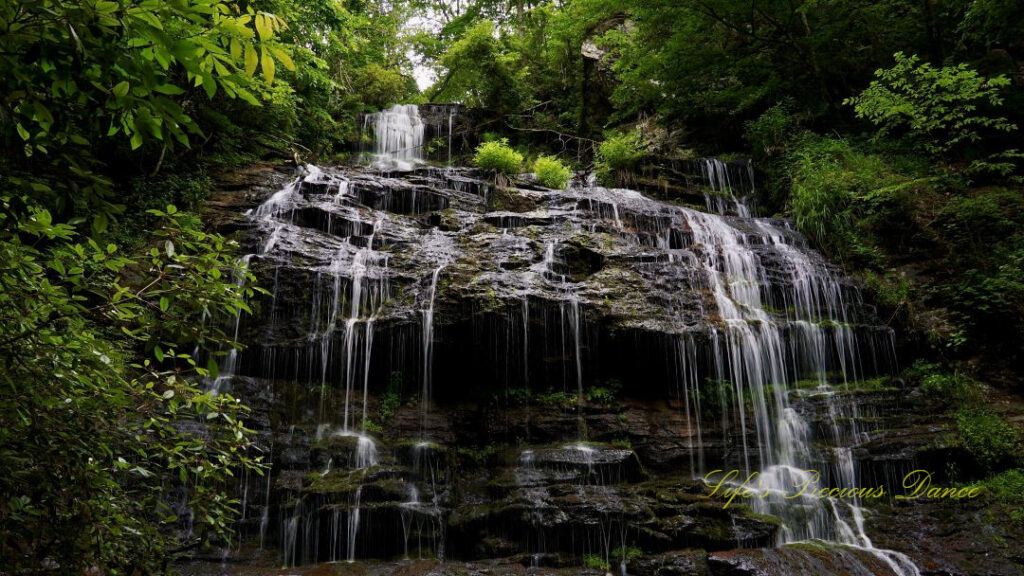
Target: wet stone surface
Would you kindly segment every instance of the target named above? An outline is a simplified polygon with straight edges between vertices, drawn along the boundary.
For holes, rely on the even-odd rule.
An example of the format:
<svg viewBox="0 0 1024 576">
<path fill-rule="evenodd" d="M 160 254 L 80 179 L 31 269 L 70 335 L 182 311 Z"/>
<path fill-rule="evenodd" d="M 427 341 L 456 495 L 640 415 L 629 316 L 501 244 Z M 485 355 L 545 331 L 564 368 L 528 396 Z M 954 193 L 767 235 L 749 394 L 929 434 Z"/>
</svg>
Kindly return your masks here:
<svg viewBox="0 0 1024 576">
<path fill-rule="evenodd" d="M 407 172 L 382 173 L 365 167 L 308 167 L 294 171 L 264 167 L 229 178 L 211 204 L 209 221 L 238 240 L 268 294 L 236 328 L 246 347 L 218 384 L 254 407 L 249 421 L 271 466 L 267 475 L 241 477 L 241 543 L 218 569 L 216 561 L 187 564 L 185 573 L 433 574 L 622 573 L 644 575 L 887 574 L 878 554 L 829 545 L 778 549 L 783 522 L 739 503 L 726 507 L 699 479 L 714 468 L 754 470 L 788 456 L 775 447 L 791 416 L 808 429 L 803 462 L 840 473 L 840 455 L 856 452 L 869 474 L 886 475 L 873 444 L 885 441 L 878 432 L 894 417 L 892 389 L 853 393 L 840 387 L 891 370 L 892 335 L 862 300 L 856 285 L 823 260 L 785 221 L 749 217 L 745 203 L 716 189 L 708 165 L 731 178 L 738 198 L 754 193 L 746 165 L 698 163 L 677 168 L 691 171 L 683 194 L 661 202 L 638 192 L 575 184 L 565 191 L 546 190 L 525 177 L 500 190 L 470 169 L 420 166 Z M 446 110 L 438 108 L 427 122 L 443 132 Z M 897 466 L 911 465 L 918 451 L 908 450 Z"/>
</svg>

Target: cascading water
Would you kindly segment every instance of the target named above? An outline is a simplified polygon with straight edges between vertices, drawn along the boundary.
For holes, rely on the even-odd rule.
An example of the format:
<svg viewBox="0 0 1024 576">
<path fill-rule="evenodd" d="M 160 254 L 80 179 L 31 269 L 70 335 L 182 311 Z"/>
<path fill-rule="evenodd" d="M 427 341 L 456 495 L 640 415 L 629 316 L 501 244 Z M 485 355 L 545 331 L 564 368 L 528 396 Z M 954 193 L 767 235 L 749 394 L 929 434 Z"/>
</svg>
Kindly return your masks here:
<svg viewBox="0 0 1024 576">
<path fill-rule="evenodd" d="M 445 264 L 440 264 L 432 273 L 425 307 L 422 311 L 422 322 L 423 364 L 421 401 L 422 405 L 422 419 L 421 427 L 425 427 L 431 395 L 431 381 L 433 373 L 434 310 L 437 292 L 438 280 Z"/>
<path fill-rule="evenodd" d="M 710 212 L 722 215 L 732 212 L 741 217 L 749 218 L 752 212 L 744 200 L 754 194 L 754 175 L 752 165 L 748 163 L 743 170 L 730 169 L 729 165 L 716 158 L 706 158 L 698 161 L 702 178 L 712 191 L 705 194 L 706 209 Z"/>
<path fill-rule="evenodd" d="M 384 111 L 366 115 L 364 121 L 364 131 L 374 135 L 373 166 L 386 171 L 408 171 L 423 163 L 424 157 L 424 127 L 417 105 L 396 105 Z"/>
<path fill-rule="evenodd" d="M 848 506 L 855 517 L 863 518 L 857 501 L 846 504 L 806 493 L 795 500 L 791 494 L 796 486 L 807 485 L 813 478 L 809 427 L 800 414 L 789 405 L 787 391 L 792 383 L 786 365 L 783 330 L 789 333 L 789 347 L 796 352 L 793 359 L 804 366 L 798 373 L 818 375 L 823 393 L 828 393 L 825 377 L 832 349 L 836 352 L 842 383 L 857 378 L 856 348 L 841 290 L 826 267 L 813 264 L 804 253 L 791 247 L 774 224 L 763 220 L 755 221 L 756 241 L 772 245 L 790 268 L 791 278 L 779 301 L 762 302 L 761 290 L 769 281 L 760 260 L 749 247 L 748 237 L 719 217 L 684 210 L 697 244 L 706 247 L 702 258 L 724 329 L 718 376 L 734 382 L 738 399 L 742 399 L 744 390 L 750 392 L 758 441 L 759 485 L 768 491 L 768 498 L 752 500 L 755 509 L 784 519 L 783 542 L 794 542 L 812 539 L 830 540 L 861 548 L 879 556 L 899 575 L 919 575 L 918 569 L 905 555 L 892 551 L 875 549 L 863 531 L 863 521 L 857 522 L 858 532 L 851 530 L 836 506 Z M 840 488 L 857 487 L 848 448 L 837 453 L 836 470 Z M 785 322 L 772 318 L 765 309 L 766 305 L 780 306 L 788 313 Z M 744 461 L 748 474 L 756 469 L 744 444 Z M 746 428 L 742 406 L 739 410 L 741 428 Z M 849 437 L 857 438 L 856 429 Z"/>
<path fill-rule="evenodd" d="M 504 555 L 516 549 L 542 565 L 548 553 L 594 555 L 628 570 L 627 546 L 690 548 L 695 541 L 680 528 L 664 528 L 659 538 L 643 540 L 672 507 L 647 501 L 641 485 L 649 473 L 688 483 L 712 469 L 734 467 L 759 474 L 772 497 L 749 503 L 758 511 L 780 517 L 783 529 L 753 534 L 735 516 L 706 534 L 728 533 L 729 546 L 766 546 L 815 539 L 831 541 L 879 560 L 894 574 L 915 574 L 912 562 L 900 553 L 875 549 L 865 530 L 865 511 L 858 502 L 780 498 L 811 468 L 819 468 L 837 488 L 857 485 L 853 449 L 866 433 L 849 422 L 859 416 L 857 403 L 842 393 L 845 387 L 886 369 L 892 353 L 892 335 L 875 321 L 853 285 L 819 256 L 783 221 L 750 217 L 743 200 L 753 190 L 748 167 L 708 159 L 694 176 L 713 190 L 705 208 L 654 202 L 635 191 L 586 186 L 563 191 L 506 190 L 488 199 L 488 186 L 461 169 L 419 170 L 393 179 L 372 171 L 310 168 L 248 214 L 256 235 L 251 263 L 272 290 L 253 325 L 235 328 L 250 349 L 224 363 L 221 376 L 270 399 L 262 418 L 274 449 L 274 486 L 268 480 L 259 539 L 278 537 L 283 565 L 371 558 L 471 556 L 485 543 Z M 411 166 L 421 156 L 403 156 L 417 139 L 414 107 L 399 107 L 367 118 L 367 131 L 377 134 L 377 154 Z M 618 413 L 597 391 L 621 388 L 623 394 L 674 396 L 679 423 L 669 435 L 672 416 L 649 407 Z M 490 476 L 472 467 L 501 462 L 488 447 L 501 441 L 516 447 L 515 464 L 484 487 L 473 483 Z M 811 422 L 807 406 L 813 401 L 828 412 Z M 508 414 L 493 411 L 495 398 L 504 397 Z M 512 210 L 493 210 L 509 197 Z M 517 412 L 511 398 L 526 404 Z"/>
</svg>

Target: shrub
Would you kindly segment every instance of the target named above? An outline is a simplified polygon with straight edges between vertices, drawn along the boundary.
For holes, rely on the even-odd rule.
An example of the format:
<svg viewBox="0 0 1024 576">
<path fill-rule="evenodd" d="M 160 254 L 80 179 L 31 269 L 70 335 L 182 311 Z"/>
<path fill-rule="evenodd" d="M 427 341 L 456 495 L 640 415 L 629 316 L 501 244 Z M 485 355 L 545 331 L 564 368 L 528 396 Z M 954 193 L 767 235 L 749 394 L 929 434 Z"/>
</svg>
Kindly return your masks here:
<svg viewBox="0 0 1024 576">
<path fill-rule="evenodd" d="M 398 372 L 391 373 L 387 390 L 380 397 L 378 405 L 378 416 L 382 424 L 387 424 L 401 406 L 402 373 Z"/>
<path fill-rule="evenodd" d="M 622 546 L 612 551 L 612 557 L 624 559 L 627 561 L 635 560 L 643 557 L 643 551 L 638 548 L 630 546 Z"/>
<path fill-rule="evenodd" d="M 864 276 L 866 286 L 872 295 L 875 302 L 879 305 L 895 313 L 911 306 L 911 283 L 905 276 L 890 272 L 881 274 L 871 271 L 867 271 Z"/>
<path fill-rule="evenodd" d="M 606 562 L 602 556 L 595 554 L 589 554 L 583 557 L 583 564 L 585 568 L 600 570 L 606 572 L 610 570 L 610 566 L 608 562 Z"/>
<path fill-rule="evenodd" d="M 964 408 L 957 414 L 957 423 L 959 431 L 959 438 L 964 448 L 968 450 L 981 465 L 990 470 L 1016 459 L 1020 441 L 1020 433 L 1015 426 L 992 411 L 982 408 Z"/>
<path fill-rule="evenodd" d="M 572 171 L 556 158 L 547 156 L 540 156 L 535 161 L 533 165 L 533 170 L 537 179 L 543 186 L 554 189 L 564 189 L 572 176 Z"/>
<path fill-rule="evenodd" d="M 792 103 L 787 100 L 770 108 L 755 120 L 749 121 L 744 125 L 744 137 L 750 145 L 753 153 L 758 159 L 765 159 L 780 155 L 786 151 L 788 145 L 798 131 L 798 122 L 792 111 Z"/>
<path fill-rule="evenodd" d="M 605 386 L 599 386 L 590 388 L 587 393 L 586 396 L 589 401 L 601 404 L 610 404 L 614 402 L 621 388 L 621 383 L 615 379 L 611 379 L 606 382 Z"/>
<path fill-rule="evenodd" d="M 854 106 L 858 118 L 867 119 L 878 127 L 878 137 L 884 137 L 895 132 L 905 134 L 916 147 L 931 154 L 946 154 L 959 145 L 977 142 L 982 139 L 981 130 L 1009 132 L 1017 127 L 1004 117 L 987 116 L 977 110 L 987 105 L 995 107 L 1003 103 L 998 91 L 1011 83 L 1004 75 L 991 78 L 981 76 L 965 64 L 937 68 L 913 55 L 907 56 L 898 51 L 894 56 L 896 62 L 892 68 L 876 71 L 876 80 L 858 96 L 847 99 L 844 103 Z"/>
<path fill-rule="evenodd" d="M 477 147 L 473 163 L 480 169 L 491 172 L 498 179 L 514 176 L 518 174 L 523 162 L 523 156 L 508 145 L 508 139 L 503 139 L 496 141 L 484 142 Z"/>
<path fill-rule="evenodd" d="M 790 206 L 799 228 L 830 254 L 844 259 L 851 258 L 862 264 L 873 264 L 879 255 L 872 240 L 874 233 L 892 229 L 891 222 L 905 220 L 909 192 L 924 184 L 925 180 L 896 172 L 880 155 L 864 152 L 842 139 L 825 137 L 805 136 L 798 141 L 791 155 L 792 187 Z"/>
<path fill-rule="evenodd" d="M 631 180 L 630 172 L 635 169 L 645 155 L 643 138 L 639 131 L 634 131 L 629 133 L 612 135 L 599 145 L 597 160 L 595 164 L 598 178 L 607 185 L 625 184 Z"/>
<path fill-rule="evenodd" d="M 557 391 L 549 391 L 549 392 L 537 395 L 536 399 L 539 404 L 549 406 L 569 407 L 577 404 L 578 399 L 576 395 L 565 392 Z"/>
<path fill-rule="evenodd" d="M 532 397 L 531 391 L 527 388 L 509 388 L 506 392 L 506 397 L 508 405 L 528 405 Z"/>
<path fill-rule="evenodd" d="M 1020 526 L 1024 526 L 1024 467 L 1010 470 L 988 479 L 983 483 L 986 491 L 996 504 L 1004 506 L 1009 513 L 1011 521 Z"/>
</svg>

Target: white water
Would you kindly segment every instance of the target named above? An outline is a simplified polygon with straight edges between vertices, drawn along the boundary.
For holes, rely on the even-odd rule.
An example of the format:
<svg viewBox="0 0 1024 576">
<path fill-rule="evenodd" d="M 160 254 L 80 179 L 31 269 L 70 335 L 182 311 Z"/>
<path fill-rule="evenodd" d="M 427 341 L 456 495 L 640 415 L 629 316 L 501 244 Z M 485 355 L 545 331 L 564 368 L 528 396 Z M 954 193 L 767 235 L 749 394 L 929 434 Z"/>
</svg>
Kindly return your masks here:
<svg viewBox="0 0 1024 576">
<path fill-rule="evenodd" d="M 669 254 L 669 263 L 691 259 L 700 270 L 717 315 L 718 328 L 712 333 L 718 379 L 734 387 L 731 396 L 721 396 L 722 403 L 735 401 L 743 440 L 743 460 L 748 470 L 760 470 L 767 484 L 788 490 L 812 462 L 809 427 L 788 397 L 794 381 L 813 372 L 820 381 L 821 393 L 829 392 L 824 369 L 836 358 L 839 366 L 831 366 L 842 381 L 858 379 L 857 352 L 842 288 L 827 267 L 809 258 L 807 250 L 793 245 L 793 237 L 778 223 L 765 220 L 727 218 L 680 208 L 676 215 L 693 235 L 693 247 Z M 368 383 L 375 313 L 390 296 L 380 268 L 387 266 L 387 258 L 373 250 L 372 236 L 366 245 L 344 242 L 329 265 L 318 272 L 334 290 L 323 297 L 323 310 L 330 310 L 326 327 L 315 296 L 310 335 L 320 340 L 323 390 L 338 377 L 344 385 L 345 407 L 341 415 L 322 415 L 324 423 L 341 421 L 340 435 L 357 436 L 355 469 L 376 465 L 376 449 L 366 432 Z M 821 538 L 870 551 L 907 575 L 916 573 L 904 555 L 875 549 L 863 531 L 863 511 L 855 504 L 813 499 L 776 508 L 770 499 L 762 509 L 785 519 L 784 542 Z M 543 262 L 538 265 L 545 279 L 565 293 L 562 311 L 563 347 L 573 347 L 574 359 L 563 349 L 567 364 L 574 361 L 577 391 L 582 400 L 584 358 L 581 340 L 582 302 L 565 276 L 566 266 L 558 257 L 557 242 L 545 240 Z M 428 292 L 420 291 L 419 310 L 422 320 L 424 415 L 431 392 L 435 298 L 444 265 L 435 261 Z M 289 239 L 292 201 L 296 188 L 275 193 L 260 216 L 272 233 L 262 252 L 268 253 Z M 339 539 L 337 558 L 353 560 L 358 530 L 360 490 L 348 510 L 338 511 L 338 522 L 348 523 L 343 549 Z M 762 289 L 773 282 L 762 260 L 766 245 L 779 255 L 790 278 L 781 294 L 770 294 Z M 632 234 L 642 231 L 628 205 L 636 198 L 623 192 L 622 204 L 611 202 L 608 207 L 617 230 Z M 300 529 L 309 532 L 310 512 L 296 509 L 285 530 L 287 564 L 287 542 L 310 541 L 298 536 Z M 842 486 L 856 485 L 849 449 L 837 451 L 835 467 Z M 703 445 L 700 426 L 701 396 L 687 393 L 687 418 L 696 420 L 697 446 Z M 328 373 L 332 336 L 341 341 L 336 352 L 345 354 L 338 375 Z M 529 364 L 528 302 L 524 297 L 524 366 Z M 339 183 L 334 203 L 350 203 L 348 182 Z M 668 227 L 658 232 L 657 247 L 667 250 L 671 239 Z M 833 417 L 834 437 L 848 437 L 838 424 L 846 414 Z M 363 405 L 358 407 L 355 387 L 363 376 Z M 701 384 L 694 375 L 683 387 L 693 393 Z M 362 434 L 355 433 L 357 412 L 361 408 L 363 420 Z M 746 416 L 743 395 L 749 394 L 753 416 Z M 695 348 L 680 340 L 681 359 Z M 704 469 L 704 454 L 697 452 L 695 470 Z M 758 440 L 747 447 L 747 429 Z M 419 500 L 414 484 L 409 505 Z M 435 511 L 439 509 L 436 489 L 433 498 Z M 586 437 L 581 425 L 580 441 Z"/>
<path fill-rule="evenodd" d="M 689 224 L 723 326 L 716 345 L 719 381 L 730 381 L 734 387 L 740 428 L 743 432 L 743 458 L 747 474 L 759 469 L 758 489 L 767 491 L 768 497 L 749 500 L 755 510 L 783 519 L 782 543 L 820 539 L 858 548 L 879 557 L 900 576 L 919 576 L 919 571 L 905 554 L 874 548 L 864 531 L 863 512 L 857 501 L 840 502 L 806 493 L 794 499 L 795 488 L 812 480 L 811 432 L 807 423 L 789 403 L 790 384 L 804 373 L 818 373 L 820 392 L 833 396 L 824 377 L 829 358 L 836 357 L 842 382 L 857 379 L 856 348 L 840 286 L 826 266 L 812 262 L 805 253 L 790 246 L 784 233 L 767 220 L 754 220 L 758 241 L 772 245 L 792 274 L 780 302 L 763 302 L 761 288 L 770 284 L 759 255 L 752 249 L 751 238 L 719 216 L 682 209 Z M 857 486 L 850 446 L 834 451 L 837 488 Z M 841 433 L 833 416 L 834 439 L 847 438 L 856 443 L 860 432 Z M 752 426 L 757 438 L 756 454 L 746 444 L 746 431 Z M 780 323 L 765 307 L 785 309 L 787 320 Z M 754 422 L 747 422 L 744 393 L 749 395 Z M 840 511 L 845 507 L 855 520 L 853 528 Z M 711 172 L 712 182 L 721 183 L 722 172 Z M 687 417 L 699 414 L 699 404 L 692 411 L 687 402 Z M 787 357 L 798 363 L 795 370 L 786 364 Z"/>
<path fill-rule="evenodd" d="M 378 466 L 377 446 L 366 430 L 368 419 L 368 395 L 375 320 L 382 307 L 390 298 L 388 265 L 389 255 L 375 250 L 374 236 L 383 221 L 364 222 L 355 212 L 352 236 L 341 238 L 325 266 L 317 269 L 311 298 L 310 323 L 308 330 L 309 351 L 319 355 L 310 357 L 312 362 L 319 361 L 321 407 L 317 429 L 317 440 L 330 436 L 354 438 L 354 442 L 347 468 L 353 471 Z M 261 247 L 260 256 L 274 258 L 283 242 L 289 242 L 294 229 L 294 207 L 302 198 L 302 182 L 335 181 L 336 190 L 327 201 L 341 211 L 351 199 L 352 190 L 347 179 L 325 174 L 318 168 L 309 165 L 304 173 L 250 214 L 256 220 L 265 239 Z M 315 543 L 320 524 L 316 515 L 306 508 L 301 501 L 285 518 L 282 529 L 285 567 L 317 559 Z M 329 559 L 354 561 L 359 525 L 361 488 L 357 488 L 350 508 L 332 513 L 332 539 Z M 326 412 L 326 396 L 336 389 L 344 396 L 341 414 Z M 336 460 L 329 462 L 322 475 L 349 472 L 338 467 Z M 367 228 L 371 231 L 367 237 L 358 238 L 359 231 Z M 267 517 L 261 521 L 261 535 L 266 532 Z M 356 389 L 361 384 L 363 390 L 361 404 Z"/>
<path fill-rule="evenodd" d="M 413 169 L 424 161 L 424 126 L 420 117 L 418 105 L 396 105 L 384 111 L 366 115 L 364 122 L 364 132 L 372 132 L 374 139 L 374 147 L 372 165 L 376 168 L 386 171 L 408 171 Z"/>
<path fill-rule="evenodd" d="M 430 282 L 426 307 L 421 310 L 422 320 L 422 331 L 423 363 L 421 404 L 422 408 L 422 424 L 421 433 L 425 432 L 426 421 L 432 392 L 433 357 L 434 321 L 434 310 L 438 281 L 445 264 L 441 264 L 433 271 Z"/>
<path fill-rule="evenodd" d="M 713 193 L 705 194 L 706 207 L 709 212 L 720 214 L 725 214 L 731 211 L 742 217 L 747 218 L 751 217 L 751 212 L 746 204 L 742 201 L 742 197 L 753 193 L 754 176 L 752 167 L 748 165 L 748 169 L 745 174 L 737 174 L 742 182 L 737 182 L 735 188 L 730 175 L 729 166 L 724 162 L 716 158 L 706 158 L 699 161 L 702 176 L 707 182 Z M 749 182 L 749 191 L 745 188 Z M 736 192 L 740 193 L 738 198 Z"/>
<path fill-rule="evenodd" d="M 356 490 L 354 496 L 354 502 L 349 514 L 347 556 L 347 560 L 350 564 L 355 561 L 355 550 L 359 526 L 360 512 L 360 505 L 362 486 L 359 486 Z"/>
</svg>

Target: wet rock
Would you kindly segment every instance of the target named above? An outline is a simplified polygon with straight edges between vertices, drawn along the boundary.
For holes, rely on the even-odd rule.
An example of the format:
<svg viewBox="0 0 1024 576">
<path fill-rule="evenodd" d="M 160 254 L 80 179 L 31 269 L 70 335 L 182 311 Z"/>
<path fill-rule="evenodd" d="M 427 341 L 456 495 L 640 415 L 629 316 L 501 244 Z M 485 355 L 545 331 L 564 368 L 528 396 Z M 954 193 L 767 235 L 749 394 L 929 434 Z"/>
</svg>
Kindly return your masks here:
<svg viewBox="0 0 1024 576">
<path fill-rule="evenodd" d="M 700 550 L 684 550 L 667 552 L 662 554 L 647 556 L 628 563 L 628 573 L 637 576 L 706 576 L 709 572 L 706 553 Z"/>
<path fill-rule="evenodd" d="M 256 302 L 253 316 L 240 319 L 238 338 L 248 344 L 228 384 L 256 408 L 254 418 L 273 465 L 267 480 L 245 484 L 250 532 L 280 548 L 284 565 L 366 558 L 438 557 L 475 561 L 496 557 L 513 566 L 579 566 L 586 555 L 611 558 L 619 545 L 643 550 L 637 574 L 705 574 L 704 553 L 680 550 L 773 546 L 779 537 L 779 521 L 710 499 L 694 477 L 713 466 L 744 468 L 759 457 L 753 387 L 776 385 L 752 366 L 773 362 L 781 385 L 852 363 L 849 350 L 878 351 L 878 370 L 884 369 L 887 333 L 859 298 L 856 285 L 823 260 L 783 221 L 742 217 L 742 207 L 695 166 L 691 203 L 707 202 L 706 210 L 651 199 L 635 191 L 585 186 L 556 192 L 519 180 L 499 189 L 471 169 L 426 167 L 389 175 L 362 168 L 308 168 L 241 197 L 230 190 L 220 206 L 249 216 L 219 220 L 251 253 L 248 262 L 270 294 Z M 830 425 L 831 398 L 793 395 L 793 408 L 806 414 L 816 432 Z M 794 557 L 719 556 L 721 569 L 813 561 L 805 552 L 786 552 Z M 447 127 L 443 108 L 427 124 Z M 821 445 L 814 456 L 827 461 L 830 445 Z M 870 402 L 884 419 L 885 398 Z M 722 311 L 729 300 L 738 303 L 732 317 Z"/>
<path fill-rule="evenodd" d="M 713 576 L 899 576 L 884 558 L 865 550 L 810 542 L 777 548 L 737 550 L 712 553 L 707 560 Z"/>
</svg>

